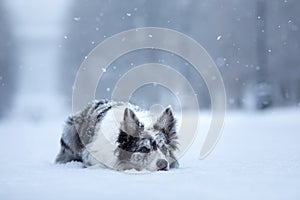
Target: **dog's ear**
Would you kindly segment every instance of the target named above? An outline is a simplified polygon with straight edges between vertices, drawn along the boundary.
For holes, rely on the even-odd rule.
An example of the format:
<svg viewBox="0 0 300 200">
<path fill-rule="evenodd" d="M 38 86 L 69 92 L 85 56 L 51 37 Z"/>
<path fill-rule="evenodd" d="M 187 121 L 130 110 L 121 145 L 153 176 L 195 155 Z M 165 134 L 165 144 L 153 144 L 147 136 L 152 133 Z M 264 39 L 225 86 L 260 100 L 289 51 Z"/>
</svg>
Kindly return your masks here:
<svg viewBox="0 0 300 200">
<path fill-rule="evenodd" d="M 173 114 L 172 108 L 169 105 L 162 113 L 161 115 L 156 122 L 154 126 L 155 129 L 162 131 L 165 135 L 167 139 L 169 139 L 174 136 L 176 135 L 176 121 Z"/>
<path fill-rule="evenodd" d="M 126 108 L 124 112 L 124 116 L 122 126 L 122 130 L 128 134 L 134 136 L 139 136 L 140 131 L 143 130 L 144 127 L 142 123 L 140 123 L 137 117 L 132 109 Z"/>
</svg>

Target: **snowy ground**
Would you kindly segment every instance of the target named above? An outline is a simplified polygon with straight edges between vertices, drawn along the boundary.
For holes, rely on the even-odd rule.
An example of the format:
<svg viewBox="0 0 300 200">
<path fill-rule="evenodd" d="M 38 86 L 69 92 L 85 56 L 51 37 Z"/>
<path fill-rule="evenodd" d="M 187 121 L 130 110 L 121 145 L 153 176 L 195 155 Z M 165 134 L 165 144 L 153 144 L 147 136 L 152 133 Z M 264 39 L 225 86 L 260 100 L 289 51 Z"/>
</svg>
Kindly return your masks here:
<svg viewBox="0 0 300 200">
<path fill-rule="evenodd" d="M 212 154 L 202 161 L 198 159 L 201 141 L 197 139 L 191 148 L 180 161 L 181 167 L 174 171 L 139 174 L 132 174 L 116 172 L 108 169 L 82 169 L 80 163 L 70 163 L 66 165 L 54 165 L 53 161 L 58 150 L 60 133 L 62 126 L 62 118 L 35 122 L 27 120 L 14 120 L 0 121 L 0 199 L 119 199 L 169 199 L 265 199 L 278 199 L 300 200 L 300 125 L 299 121 L 300 110 L 277 110 L 259 114 L 253 113 L 228 113 L 222 137 Z M 204 115 L 204 126 L 209 125 Z"/>
</svg>

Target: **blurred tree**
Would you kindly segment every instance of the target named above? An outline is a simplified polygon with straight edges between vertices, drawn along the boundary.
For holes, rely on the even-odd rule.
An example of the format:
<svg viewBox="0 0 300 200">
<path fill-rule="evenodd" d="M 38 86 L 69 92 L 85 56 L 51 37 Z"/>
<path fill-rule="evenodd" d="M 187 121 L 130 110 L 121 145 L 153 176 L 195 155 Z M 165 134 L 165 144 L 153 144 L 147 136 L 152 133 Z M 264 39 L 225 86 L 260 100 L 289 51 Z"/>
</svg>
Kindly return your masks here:
<svg viewBox="0 0 300 200">
<path fill-rule="evenodd" d="M 268 30 L 267 23 L 268 25 L 267 16 L 268 16 L 267 11 L 268 5 L 267 7 L 267 2 L 264 0 L 258 0 L 256 3 L 256 14 L 258 19 L 256 28 L 257 38 L 256 46 L 257 46 L 256 50 L 257 56 L 257 64 L 260 70 L 257 71 L 257 75 L 256 96 L 256 107 L 259 109 L 264 109 L 268 108 L 272 105 L 273 101 L 272 92 L 272 87 L 268 79 L 270 79 L 269 75 L 268 74 L 269 69 L 268 68 L 268 54 L 267 45 L 268 37 L 267 39 Z"/>
<path fill-rule="evenodd" d="M 134 21 L 130 20 L 129 11 L 133 12 L 135 7 L 131 6 L 133 4 L 137 6 L 142 5 L 144 1 L 138 1 L 134 0 L 131 5 L 125 1 L 95 0 L 84 0 L 82 1 L 74 1 L 70 10 L 70 14 L 66 20 L 66 35 L 63 42 L 62 65 L 62 71 L 61 76 L 62 84 L 62 91 L 65 95 L 69 105 L 70 105 L 72 90 L 72 86 L 75 80 L 77 71 L 84 59 L 92 49 L 107 37 L 117 33 L 139 25 L 144 23 L 137 18 Z M 104 95 L 102 97 L 109 97 Z"/>
<path fill-rule="evenodd" d="M 154 1 L 136 0 L 125 1 L 105 0 L 84 0 L 73 2 L 66 24 L 66 35 L 63 43 L 62 68 L 62 90 L 70 100 L 75 74 L 85 56 L 99 43 L 111 35 L 133 28 L 148 26 L 154 26 L 170 28 L 184 33 L 193 38 L 206 48 L 220 69 L 225 85 L 230 108 L 241 108 L 246 107 L 251 98 L 258 107 L 291 105 L 300 102 L 300 59 L 298 55 L 300 46 L 298 34 L 300 1 L 296 0 L 280 1 L 272 1 L 255 0 L 247 1 L 231 0 L 227 1 L 219 0 L 206 0 L 200 1 L 194 0 Z M 190 80 L 198 96 L 200 104 L 207 108 L 210 103 L 208 92 L 204 82 L 193 70 L 185 66 L 185 62 L 172 55 L 153 51 L 144 51 L 146 52 L 126 55 L 114 63 L 118 70 L 104 78 L 102 89 L 113 87 L 113 83 L 117 81 L 120 76 L 132 67 L 146 62 L 159 62 L 172 66 Z M 109 97 L 110 92 L 101 93 L 99 97 Z M 146 97 L 155 100 L 153 94 Z M 184 47 L 184 43 L 178 45 Z M 160 91 L 156 95 L 160 96 Z"/>
<path fill-rule="evenodd" d="M 273 86 L 274 99 L 276 106 L 286 106 L 297 105 L 300 101 L 300 58 L 299 54 L 300 50 L 300 39 L 299 35 L 300 19 L 300 1 L 296 0 L 287 0 L 285 1 L 276 1 L 268 2 L 269 11 L 268 13 L 270 20 L 268 20 L 268 36 L 267 49 L 269 65 L 269 78 Z"/>
<path fill-rule="evenodd" d="M 149 26 L 153 26 L 164 27 L 187 31 L 191 29 L 192 24 L 185 21 L 184 18 L 177 18 L 178 13 L 180 15 L 192 14 L 190 4 L 177 1 L 171 3 L 164 2 L 157 0 L 152 1 L 134 0 L 129 2 L 125 1 L 90 0 L 88 1 L 77 1 L 73 3 L 70 11 L 70 15 L 66 21 L 67 27 L 65 39 L 63 43 L 63 49 L 62 60 L 63 64 L 62 71 L 62 92 L 66 95 L 69 105 L 71 100 L 72 86 L 74 82 L 77 70 L 84 58 L 95 46 L 108 37 L 119 32 L 134 28 Z M 104 98 L 109 98 L 110 92 L 106 92 L 106 88 L 111 88 L 122 75 L 131 68 L 144 63 L 159 62 L 172 66 L 188 77 L 194 74 L 189 72 L 185 66 L 185 61 L 179 59 L 175 56 L 162 51 L 150 50 L 142 50 L 142 52 L 134 52 L 126 55 L 112 64 L 118 67 L 117 73 L 106 73 L 102 79 L 106 80 L 98 89 L 97 97 Z M 149 92 L 140 93 L 144 98 L 148 100 L 150 104 L 165 100 L 162 94 L 165 91 L 157 88 Z M 208 105 L 202 99 L 202 105 Z M 166 8 L 167 12 L 160 8 Z M 178 44 L 179 47 L 185 44 Z M 144 87 L 150 90 L 151 87 Z M 196 93 L 200 93 L 198 88 Z M 176 85 L 176 80 L 173 85 Z M 156 91 L 154 95 L 153 91 Z M 174 12 L 169 12 L 171 10 Z"/>
<path fill-rule="evenodd" d="M 13 39 L 10 30 L 8 14 L 3 5 L 2 0 L 0 3 L 0 118 L 4 116 L 9 110 L 11 106 L 13 101 L 13 97 L 16 91 L 17 72 L 16 61 L 16 53 Z"/>
</svg>

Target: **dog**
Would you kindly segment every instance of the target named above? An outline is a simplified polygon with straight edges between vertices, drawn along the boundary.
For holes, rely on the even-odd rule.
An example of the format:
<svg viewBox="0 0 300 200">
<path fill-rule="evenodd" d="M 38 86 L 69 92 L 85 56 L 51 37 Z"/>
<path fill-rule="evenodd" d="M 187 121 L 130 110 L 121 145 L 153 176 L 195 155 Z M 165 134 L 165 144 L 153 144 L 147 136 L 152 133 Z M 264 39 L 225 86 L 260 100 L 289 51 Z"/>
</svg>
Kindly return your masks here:
<svg viewBox="0 0 300 200">
<path fill-rule="evenodd" d="M 60 141 L 61 147 L 55 161 L 57 163 L 66 163 L 72 161 L 79 161 L 83 163 L 84 167 L 90 167 L 94 166 L 107 167 L 120 171 L 131 170 L 143 171 L 141 170 L 154 171 L 166 171 L 170 169 L 180 167 L 174 152 L 178 150 L 179 143 L 176 128 L 176 120 L 170 106 L 164 109 L 160 116 L 153 116 L 153 113 L 141 109 L 137 106 L 127 103 L 104 100 L 97 100 L 88 104 L 86 108 L 67 119 Z"/>
</svg>

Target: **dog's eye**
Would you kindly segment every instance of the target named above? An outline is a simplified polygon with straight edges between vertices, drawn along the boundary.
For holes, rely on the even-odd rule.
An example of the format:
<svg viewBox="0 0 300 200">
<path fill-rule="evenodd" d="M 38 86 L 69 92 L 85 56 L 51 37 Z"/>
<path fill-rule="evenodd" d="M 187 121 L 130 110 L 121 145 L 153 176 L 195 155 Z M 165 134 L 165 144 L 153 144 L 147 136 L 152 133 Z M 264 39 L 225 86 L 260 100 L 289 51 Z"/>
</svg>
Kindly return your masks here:
<svg viewBox="0 0 300 200">
<path fill-rule="evenodd" d="M 150 151 L 150 149 L 146 147 L 142 147 L 140 150 L 141 153 L 149 153 Z"/>
</svg>

